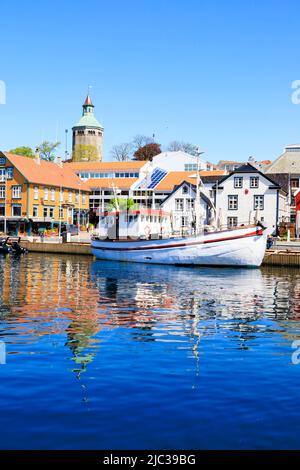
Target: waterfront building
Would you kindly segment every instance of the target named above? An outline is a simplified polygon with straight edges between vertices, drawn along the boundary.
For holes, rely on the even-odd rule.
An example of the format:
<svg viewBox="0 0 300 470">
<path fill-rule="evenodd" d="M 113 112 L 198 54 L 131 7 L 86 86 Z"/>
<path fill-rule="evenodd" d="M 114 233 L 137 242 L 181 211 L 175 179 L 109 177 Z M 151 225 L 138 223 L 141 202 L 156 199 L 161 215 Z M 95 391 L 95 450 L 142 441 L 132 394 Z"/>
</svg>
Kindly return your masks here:
<svg viewBox="0 0 300 470">
<path fill-rule="evenodd" d="M 165 211 L 171 213 L 173 232 L 185 232 L 189 234 L 193 233 L 195 219 L 195 215 L 194 211 L 195 207 L 195 201 L 197 192 L 196 185 L 196 181 L 189 179 L 189 181 L 183 180 L 180 185 L 176 186 L 170 194 L 161 202 L 160 207 Z M 208 225 L 212 217 L 213 204 L 211 200 L 200 190 L 200 216 L 201 224 Z"/>
<path fill-rule="evenodd" d="M 268 175 L 272 178 L 280 181 L 287 186 L 289 203 L 290 203 L 290 222 L 294 224 L 296 220 L 296 210 L 295 193 L 300 187 L 300 144 L 287 145 L 282 155 L 279 156 L 266 170 L 266 175 Z"/>
<path fill-rule="evenodd" d="M 84 182 L 79 179 L 73 171 L 59 161 L 56 163 L 43 160 L 37 155 L 32 158 L 0 152 L 0 231 L 13 235 L 38 233 L 39 228 L 52 229 L 64 223 L 80 223 L 88 223 L 89 201 L 89 190 Z"/>
<path fill-rule="evenodd" d="M 102 156 L 103 134 L 104 130 L 102 125 L 98 121 L 94 115 L 94 106 L 90 96 L 88 95 L 83 105 L 83 111 L 82 116 L 78 123 L 72 128 L 73 135 L 72 154 L 72 162 L 87 162 L 102 161 Z"/>
<path fill-rule="evenodd" d="M 252 165 L 247 163 L 222 178 L 214 185 L 216 210 L 222 214 L 223 224 L 229 227 L 236 227 L 245 224 L 253 223 L 258 219 L 268 228 L 269 234 L 278 230 L 279 221 L 283 218 L 289 216 L 289 207 L 287 201 L 287 193 L 277 182 L 272 179 L 272 175 L 268 175 L 264 174 Z"/>
</svg>

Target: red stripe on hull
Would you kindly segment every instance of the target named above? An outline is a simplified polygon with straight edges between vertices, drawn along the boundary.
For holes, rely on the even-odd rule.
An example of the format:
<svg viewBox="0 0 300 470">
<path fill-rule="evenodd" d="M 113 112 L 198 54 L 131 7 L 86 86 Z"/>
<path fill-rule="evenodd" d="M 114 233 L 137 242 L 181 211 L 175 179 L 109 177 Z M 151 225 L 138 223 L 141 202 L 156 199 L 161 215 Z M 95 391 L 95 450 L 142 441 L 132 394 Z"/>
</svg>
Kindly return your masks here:
<svg viewBox="0 0 300 470">
<path fill-rule="evenodd" d="M 177 248 L 190 246 L 206 244 L 215 243 L 223 241 L 237 240 L 238 239 L 256 236 L 262 236 L 264 229 L 260 229 L 253 232 L 242 235 L 237 236 L 227 237 L 216 239 L 199 241 L 188 243 L 183 243 L 167 245 L 160 245 L 150 246 L 121 248 L 115 247 L 91 247 L 94 249 L 112 251 L 138 251 L 153 250 L 162 249 Z"/>
</svg>

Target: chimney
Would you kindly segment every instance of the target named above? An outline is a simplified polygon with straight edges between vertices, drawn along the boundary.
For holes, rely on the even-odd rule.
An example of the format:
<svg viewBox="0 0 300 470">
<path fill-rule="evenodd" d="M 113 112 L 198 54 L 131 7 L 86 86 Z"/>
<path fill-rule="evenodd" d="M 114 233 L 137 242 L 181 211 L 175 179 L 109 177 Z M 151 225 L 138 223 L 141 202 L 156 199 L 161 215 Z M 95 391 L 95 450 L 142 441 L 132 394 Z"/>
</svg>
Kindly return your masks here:
<svg viewBox="0 0 300 470">
<path fill-rule="evenodd" d="M 35 152 L 35 156 L 34 158 L 36 163 L 39 164 L 40 164 L 40 154 L 38 148 L 37 148 Z"/>
<path fill-rule="evenodd" d="M 61 167 L 62 169 L 63 167 L 62 158 L 61 157 L 57 157 L 56 160 L 57 165 Z"/>
</svg>

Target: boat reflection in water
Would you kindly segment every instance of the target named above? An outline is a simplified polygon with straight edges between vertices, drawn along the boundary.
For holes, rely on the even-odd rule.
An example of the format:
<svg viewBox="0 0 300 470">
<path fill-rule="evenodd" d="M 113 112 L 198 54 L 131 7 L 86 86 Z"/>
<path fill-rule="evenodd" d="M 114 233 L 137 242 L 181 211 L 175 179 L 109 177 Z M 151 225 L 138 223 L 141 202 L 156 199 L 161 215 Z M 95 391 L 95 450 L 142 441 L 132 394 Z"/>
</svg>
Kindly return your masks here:
<svg viewBox="0 0 300 470">
<path fill-rule="evenodd" d="M 285 402 L 286 423 L 300 417 L 292 406 L 300 385 L 296 367 L 291 366 L 292 341 L 300 338 L 300 276 L 297 271 L 281 269 L 244 270 L 131 264 L 103 261 L 92 262 L 89 258 L 47 255 L 30 255 L 19 260 L 0 258 L 0 340 L 6 343 L 7 365 L 0 368 L 3 387 L 0 396 L 3 423 L 14 422 L 13 428 L 8 426 L 0 441 L 0 448 L 29 447 L 33 441 L 41 448 L 112 448 L 112 441 L 116 448 L 166 448 L 255 447 L 258 432 L 266 447 L 281 446 L 280 434 L 274 434 L 274 423 L 286 430 L 279 417 L 281 392 L 290 390 Z M 240 428 L 253 421 L 255 430 L 245 430 L 243 443 L 239 441 Z M 290 442 L 298 443 L 295 428 L 290 433 Z M 255 419 L 262 424 L 258 431 Z"/>
</svg>

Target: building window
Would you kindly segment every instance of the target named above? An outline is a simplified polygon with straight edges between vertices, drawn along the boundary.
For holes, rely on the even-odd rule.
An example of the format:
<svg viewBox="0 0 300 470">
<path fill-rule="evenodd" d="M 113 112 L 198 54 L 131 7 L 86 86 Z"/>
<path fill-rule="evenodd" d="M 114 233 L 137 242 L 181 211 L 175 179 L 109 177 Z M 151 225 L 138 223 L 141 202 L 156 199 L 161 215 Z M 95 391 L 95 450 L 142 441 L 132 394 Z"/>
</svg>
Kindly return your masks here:
<svg viewBox="0 0 300 470">
<path fill-rule="evenodd" d="M 183 227 L 187 227 L 189 224 L 188 218 L 187 216 L 183 216 L 182 218 L 181 216 L 181 226 Z"/>
<path fill-rule="evenodd" d="M 82 196 L 82 204 L 85 205 L 86 203 L 86 196 L 84 193 Z"/>
<path fill-rule="evenodd" d="M 39 189 L 37 185 L 35 188 L 34 186 L 34 200 L 38 200 L 39 196 Z"/>
<path fill-rule="evenodd" d="M 299 179 L 291 179 L 291 188 L 294 189 L 299 188 Z"/>
<path fill-rule="evenodd" d="M 234 228 L 238 226 L 238 218 L 236 217 L 228 217 L 227 220 L 227 224 L 228 228 Z"/>
<path fill-rule="evenodd" d="M 4 182 L 6 178 L 6 170 L 5 168 L 1 168 L 0 171 L 0 182 Z"/>
<path fill-rule="evenodd" d="M 52 208 L 49 208 L 49 216 L 50 218 L 54 218 L 54 208 L 50 207 Z"/>
<path fill-rule="evenodd" d="M 254 210 L 260 209 L 258 210 L 264 210 L 264 196 L 262 195 L 255 195 L 254 198 Z"/>
<path fill-rule="evenodd" d="M 43 209 L 43 217 L 46 218 L 48 217 L 48 209 L 49 208 L 45 207 Z"/>
<path fill-rule="evenodd" d="M 33 217 L 38 217 L 38 206 L 33 206 Z"/>
<path fill-rule="evenodd" d="M 71 203 L 72 203 L 72 199 L 73 195 L 71 191 L 69 191 L 68 198 L 68 202 Z"/>
<path fill-rule="evenodd" d="M 15 199 L 20 199 L 22 194 L 22 187 L 20 186 L 13 186 L 12 189 L 12 198 Z"/>
<path fill-rule="evenodd" d="M 76 204 L 79 204 L 79 193 L 76 192 L 75 197 Z"/>
<path fill-rule="evenodd" d="M 1 217 L 5 216 L 5 205 L 0 205 L 0 216 L 3 216 Z"/>
<path fill-rule="evenodd" d="M 6 195 L 5 186 L 0 186 L 0 199 L 5 199 Z"/>
<path fill-rule="evenodd" d="M 15 217 L 21 217 L 21 205 L 13 205 L 12 208 L 12 216 Z"/>
<path fill-rule="evenodd" d="M 63 201 L 64 194 L 62 188 L 60 191 L 60 202 L 64 202 Z"/>
<path fill-rule="evenodd" d="M 194 201 L 191 199 L 186 199 L 186 210 L 188 211 L 192 209 L 193 209 L 194 205 Z"/>
<path fill-rule="evenodd" d="M 234 180 L 234 188 L 243 188 L 243 177 L 235 177 Z"/>
<path fill-rule="evenodd" d="M 48 200 L 48 188 L 44 188 L 44 200 Z"/>
<path fill-rule="evenodd" d="M 250 177 L 250 188 L 258 188 L 259 186 L 259 178 L 257 177 Z"/>
<path fill-rule="evenodd" d="M 51 188 L 51 201 L 55 201 L 55 189 L 53 188 Z"/>
<path fill-rule="evenodd" d="M 7 173 L 7 178 L 8 180 L 12 180 L 13 178 L 13 169 L 14 171 L 13 167 L 9 167 L 8 169 L 7 167 L 6 175 Z"/>
<path fill-rule="evenodd" d="M 175 199 L 175 209 L 178 211 L 183 211 L 184 209 L 184 199 Z"/>
<path fill-rule="evenodd" d="M 195 164 L 186 164 L 184 165 L 185 171 L 189 172 L 192 171 L 198 171 L 198 165 L 197 163 Z"/>
<path fill-rule="evenodd" d="M 59 210 L 59 218 L 62 219 L 64 218 L 64 210 L 65 209 L 61 208 Z"/>
<path fill-rule="evenodd" d="M 238 210 L 238 196 L 236 195 L 232 195 L 228 196 L 228 210 Z"/>
<path fill-rule="evenodd" d="M 182 191 L 183 194 L 188 194 L 188 187 L 187 186 L 183 186 Z"/>
</svg>

